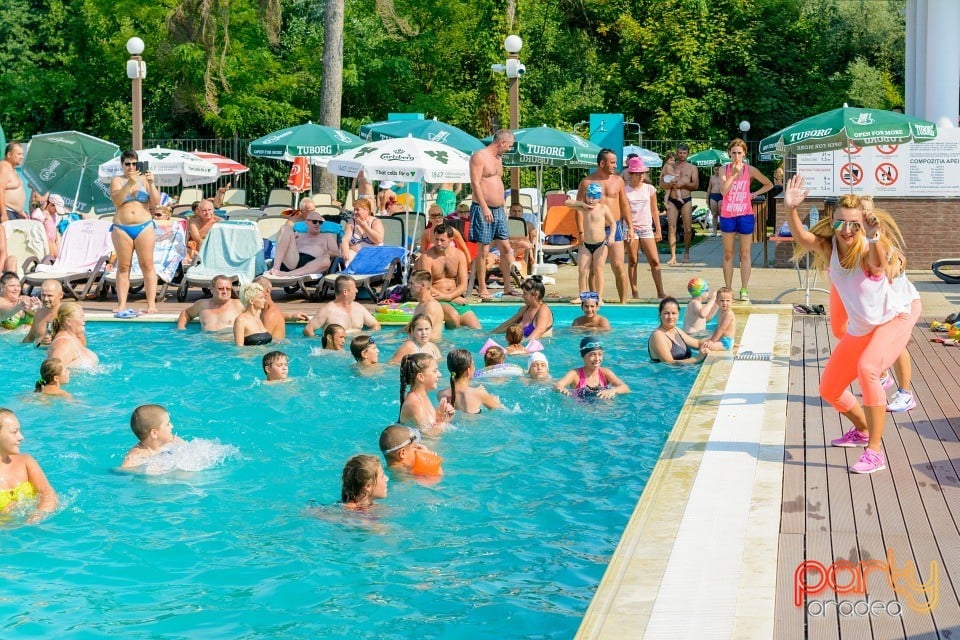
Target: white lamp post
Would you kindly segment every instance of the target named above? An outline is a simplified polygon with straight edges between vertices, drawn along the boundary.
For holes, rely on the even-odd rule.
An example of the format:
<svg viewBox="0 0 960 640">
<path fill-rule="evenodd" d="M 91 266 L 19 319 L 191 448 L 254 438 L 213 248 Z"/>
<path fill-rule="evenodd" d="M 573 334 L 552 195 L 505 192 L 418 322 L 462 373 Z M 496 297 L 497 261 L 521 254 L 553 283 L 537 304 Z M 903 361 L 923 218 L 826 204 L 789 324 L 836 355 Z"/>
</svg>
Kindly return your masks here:
<svg viewBox="0 0 960 640">
<path fill-rule="evenodd" d="M 497 64 L 491 67 L 494 72 L 505 73 L 509 81 L 510 125 L 511 130 L 517 130 L 519 126 L 519 85 L 518 80 L 520 76 L 526 73 L 526 67 L 520 61 L 518 56 L 523 44 L 522 39 L 516 35 L 508 35 L 504 42 L 504 47 L 507 52 L 507 59 L 503 65 Z M 519 203 L 520 188 L 519 183 L 519 168 L 512 168 L 510 172 L 511 176 L 511 204 Z"/>
<path fill-rule="evenodd" d="M 747 137 L 747 134 L 751 128 L 750 121 L 744 120 L 739 123 L 739 128 L 742 134 L 743 139 L 746 144 L 747 142 L 747 153 L 749 157 L 749 145 Z"/>
<path fill-rule="evenodd" d="M 127 62 L 126 70 L 127 76 L 132 82 L 132 150 L 141 150 L 143 146 L 142 128 L 142 81 L 146 76 L 146 66 L 141 57 L 145 47 L 143 40 L 138 37 L 131 37 L 126 44 L 126 48 L 131 57 Z"/>
</svg>

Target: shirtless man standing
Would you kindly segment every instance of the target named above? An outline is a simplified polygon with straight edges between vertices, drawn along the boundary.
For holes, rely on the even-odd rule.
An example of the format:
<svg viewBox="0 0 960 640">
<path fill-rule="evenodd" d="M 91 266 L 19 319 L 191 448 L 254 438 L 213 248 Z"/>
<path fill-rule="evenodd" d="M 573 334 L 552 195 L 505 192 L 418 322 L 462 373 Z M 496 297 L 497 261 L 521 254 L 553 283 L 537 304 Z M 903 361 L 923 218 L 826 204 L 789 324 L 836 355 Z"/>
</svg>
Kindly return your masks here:
<svg viewBox="0 0 960 640">
<path fill-rule="evenodd" d="M 617 157 L 615 152 L 609 149 L 602 149 L 597 156 L 597 169 L 581 181 L 578 191 L 577 201 L 586 202 L 588 186 L 592 183 L 599 183 L 604 193 L 600 202 L 608 207 L 617 223 L 613 243 L 608 243 L 609 260 L 614 276 L 620 302 L 626 304 L 628 291 L 627 284 L 627 269 L 624 261 L 625 255 L 624 242 L 633 239 L 632 215 L 626 194 L 624 181 L 616 171 Z M 596 291 L 597 283 L 590 281 L 591 290 Z"/>
<path fill-rule="evenodd" d="M 510 279 L 512 266 L 510 256 L 509 234 L 504 206 L 505 199 L 504 195 L 502 155 L 514 145 L 514 136 L 511 131 L 502 129 L 495 133 L 491 144 L 471 155 L 470 170 L 473 203 L 470 210 L 470 225 L 469 240 L 478 244 L 478 251 L 475 264 L 480 299 L 491 299 L 486 281 L 487 261 L 490 244 L 496 241 L 501 257 L 501 269 L 504 285 L 504 295 L 521 295 L 513 286 Z"/>
<path fill-rule="evenodd" d="M 349 275 L 339 275 L 335 281 L 335 299 L 321 306 L 305 326 L 303 330 L 304 335 L 308 337 L 314 337 L 317 330 L 322 328 L 329 324 L 340 324 L 348 333 L 362 331 L 365 327 L 371 330 L 380 330 L 381 325 L 365 307 L 355 301 L 357 293 L 357 287 L 355 281 Z"/>
<path fill-rule="evenodd" d="M 243 306 L 239 299 L 233 298 L 232 282 L 230 278 L 224 275 L 219 275 L 214 278 L 212 287 L 213 297 L 208 299 L 202 299 L 198 301 L 181 311 L 177 321 L 177 329 L 185 329 L 187 324 L 195 318 L 199 318 L 201 326 L 201 331 L 215 331 L 232 330 L 234 321 L 243 310 Z"/>
<path fill-rule="evenodd" d="M 434 299 L 441 303 L 445 323 L 449 329 L 463 326 L 479 330 L 481 326 L 476 315 L 470 308 L 464 296 L 466 291 L 468 276 L 466 255 L 454 245 L 454 228 L 442 223 L 434 227 L 434 244 L 426 251 L 422 252 L 416 263 L 416 269 L 429 272 L 432 279 L 430 292 Z M 435 337 L 439 336 L 435 326 Z"/>
<path fill-rule="evenodd" d="M 671 201 L 672 205 L 679 211 L 684 231 L 684 251 L 683 262 L 688 262 L 692 239 L 692 191 L 697 189 L 699 185 L 699 176 L 697 168 L 688 162 L 689 150 L 688 145 L 680 143 L 677 147 L 677 161 L 675 168 L 677 175 L 676 181 L 673 185 L 676 196 Z"/>
<path fill-rule="evenodd" d="M 20 178 L 15 169 L 23 162 L 24 154 L 22 147 L 19 143 L 9 143 L 6 148 L 4 159 L 0 161 L 0 222 L 5 222 L 9 219 L 21 219 L 25 218 L 24 210 L 26 202 L 26 191 Z"/>
<path fill-rule="evenodd" d="M 40 296 L 41 306 L 34 316 L 34 320 L 29 331 L 22 341 L 23 343 L 32 342 L 38 347 L 50 345 L 52 337 L 48 331 L 48 325 L 56 315 L 64 294 L 61 282 L 54 279 L 48 279 L 42 283 Z"/>
</svg>

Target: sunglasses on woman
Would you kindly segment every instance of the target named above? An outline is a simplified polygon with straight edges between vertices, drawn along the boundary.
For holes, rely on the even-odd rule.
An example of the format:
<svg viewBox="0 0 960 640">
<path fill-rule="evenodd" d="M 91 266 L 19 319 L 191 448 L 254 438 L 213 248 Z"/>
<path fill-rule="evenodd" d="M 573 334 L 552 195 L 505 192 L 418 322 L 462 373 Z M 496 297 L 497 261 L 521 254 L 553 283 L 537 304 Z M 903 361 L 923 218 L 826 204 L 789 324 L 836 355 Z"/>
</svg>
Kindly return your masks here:
<svg viewBox="0 0 960 640">
<path fill-rule="evenodd" d="M 860 232 L 863 226 L 860 222 L 854 221 L 839 220 L 835 220 L 832 226 L 835 231 L 840 231 L 845 228 L 850 230 L 851 232 L 856 233 Z"/>
</svg>

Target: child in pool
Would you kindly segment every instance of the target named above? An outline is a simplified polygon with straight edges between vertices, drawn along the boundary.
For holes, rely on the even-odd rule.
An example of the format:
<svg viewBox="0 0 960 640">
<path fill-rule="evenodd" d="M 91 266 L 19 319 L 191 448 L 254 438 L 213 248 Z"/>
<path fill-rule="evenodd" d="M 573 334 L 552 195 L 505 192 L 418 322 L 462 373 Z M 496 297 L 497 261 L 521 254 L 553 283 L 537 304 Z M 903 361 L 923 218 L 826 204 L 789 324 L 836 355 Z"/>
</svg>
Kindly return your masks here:
<svg viewBox="0 0 960 640">
<path fill-rule="evenodd" d="M 62 385 L 68 383 L 70 380 L 69 370 L 65 367 L 59 358 L 48 358 L 41 363 L 40 372 L 40 376 L 35 385 L 35 392 L 44 395 L 63 397 L 67 399 L 72 399 L 72 395 L 68 392 L 62 389 Z"/>
<path fill-rule="evenodd" d="M 506 353 L 504 349 L 497 345 L 488 347 L 484 354 L 484 366 L 488 367 L 500 364 L 504 364 L 506 359 Z"/>
<path fill-rule="evenodd" d="M 389 469 L 406 472 L 412 475 L 438 477 L 443 475 L 442 458 L 434 452 L 425 447 L 421 442 L 422 437 L 420 431 L 414 428 L 395 424 L 384 429 L 379 438 L 379 446 Z"/>
<path fill-rule="evenodd" d="M 284 352 L 278 351 L 273 351 L 264 355 L 262 361 L 262 367 L 266 377 L 265 384 L 272 384 L 289 382 L 288 371 L 288 356 Z"/>
<path fill-rule="evenodd" d="M 425 353 L 434 357 L 438 361 L 442 358 L 438 347 L 431 341 L 433 333 L 433 323 L 426 314 L 420 313 L 414 315 L 407 326 L 408 339 L 403 343 L 390 360 L 389 364 L 399 364 L 405 356 L 411 354 Z"/>
<path fill-rule="evenodd" d="M 452 403 L 455 409 L 462 412 L 472 414 L 480 414 L 483 408 L 492 409 L 503 407 L 498 397 L 490 393 L 482 386 L 471 387 L 471 381 L 475 372 L 475 367 L 472 354 L 467 349 L 453 349 L 447 355 L 447 365 L 450 372 L 450 389 L 440 392 L 438 397 Z"/>
<path fill-rule="evenodd" d="M 526 355 L 526 349 L 522 343 L 523 339 L 523 324 L 518 322 L 513 324 L 508 327 L 505 333 L 505 337 L 507 344 L 505 351 L 506 355 Z"/>
<path fill-rule="evenodd" d="M 378 366 L 379 350 L 374 338 L 365 334 L 361 334 L 353 338 L 350 345 L 350 350 L 359 368 L 364 369 Z"/>
<path fill-rule="evenodd" d="M 706 332 L 706 323 L 716 315 L 717 311 L 716 299 L 711 295 L 708 283 L 702 278 L 697 277 L 690 280 L 687 287 L 692 298 L 686 307 L 684 316 L 683 331 L 688 334 L 697 337 L 702 337 Z"/>
<path fill-rule="evenodd" d="M 528 362 L 528 377 L 535 381 L 549 381 L 550 377 L 547 358 L 542 352 L 538 352 L 531 355 Z"/>
<path fill-rule="evenodd" d="M 415 353 L 404 356 L 400 363 L 400 399 L 401 407 L 398 423 L 419 428 L 422 432 L 431 431 L 441 431 L 450 424 L 455 413 L 454 407 L 445 399 L 440 399 L 435 409 L 427 394 L 436 390 L 440 375 L 437 360 L 432 355 L 425 353 Z"/>
<path fill-rule="evenodd" d="M 732 350 L 737 326 L 736 317 L 732 309 L 733 301 L 733 290 L 727 287 L 722 287 L 717 291 L 715 304 L 719 311 L 717 327 L 713 334 L 708 341 L 710 350 Z"/>
<path fill-rule="evenodd" d="M 349 459 L 342 470 L 341 501 L 343 508 L 352 511 L 363 511 L 371 509 L 374 505 L 375 500 L 387 498 L 387 485 L 389 480 L 384 472 L 379 458 L 371 455 L 356 455 Z"/>
<path fill-rule="evenodd" d="M 11 410 L 0 407 L 0 513 L 6 512 L 16 503 L 23 499 L 38 498 L 35 512 L 28 518 L 27 522 L 38 522 L 42 516 L 55 510 L 58 502 L 57 495 L 37 462 L 32 456 L 20 453 L 20 446 L 24 438 L 17 418 Z"/>
<path fill-rule="evenodd" d="M 581 231 L 580 246 L 578 257 L 579 271 L 578 276 L 579 292 L 596 291 L 602 299 L 604 287 L 603 281 L 608 245 L 615 241 L 616 221 L 609 207 L 601 202 L 603 193 L 601 184 L 594 182 L 588 185 L 585 194 L 585 202 L 570 200 L 566 202 L 566 206 L 576 209 L 578 213 L 578 226 Z"/>
<path fill-rule="evenodd" d="M 334 323 L 326 325 L 322 335 L 322 349 L 329 350 L 339 351 L 343 350 L 346 339 L 346 332 L 343 326 Z"/>
<path fill-rule="evenodd" d="M 138 439 L 138 443 L 128 451 L 121 465 L 121 469 L 133 469 L 147 464 L 154 456 L 170 452 L 173 445 L 182 444 L 183 440 L 173 434 L 173 427 L 169 414 L 165 408 L 156 404 L 147 404 L 136 407 L 131 416 L 130 423 L 131 429 Z"/>
<path fill-rule="evenodd" d="M 608 368 L 602 367 L 603 355 L 603 346 L 600 340 L 593 336 L 585 336 L 580 343 L 580 354 L 584 362 L 583 367 L 570 370 L 556 383 L 555 388 L 565 395 L 575 395 L 579 398 L 586 398 L 595 397 L 601 399 L 612 399 L 615 395 L 629 393 L 631 389 Z M 572 392 L 568 387 L 573 384 L 577 385 Z"/>
</svg>

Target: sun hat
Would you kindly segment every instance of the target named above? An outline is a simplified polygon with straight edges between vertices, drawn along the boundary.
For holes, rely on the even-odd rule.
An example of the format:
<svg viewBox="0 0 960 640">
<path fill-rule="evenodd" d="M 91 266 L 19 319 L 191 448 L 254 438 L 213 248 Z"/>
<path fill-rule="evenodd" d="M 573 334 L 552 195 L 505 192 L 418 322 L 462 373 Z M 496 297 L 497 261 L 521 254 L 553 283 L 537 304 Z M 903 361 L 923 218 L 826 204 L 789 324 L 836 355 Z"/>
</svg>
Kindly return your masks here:
<svg viewBox="0 0 960 640">
<path fill-rule="evenodd" d="M 51 194 L 47 200 L 48 204 L 54 205 L 57 215 L 65 215 L 65 202 L 62 196 L 55 194 Z"/>
<path fill-rule="evenodd" d="M 633 173 L 643 173 L 649 171 L 642 159 L 638 157 L 635 157 L 628 160 L 628 172 Z"/>
<path fill-rule="evenodd" d="M 586 197 L 593 199 L 600 199 L 602 196 L 602 189 L 599 183 L 590 183 L 586 190 Z"/>
</svg>

